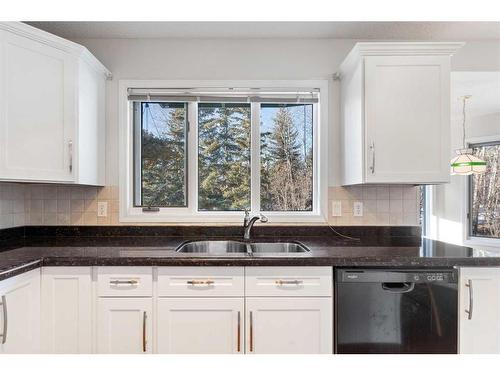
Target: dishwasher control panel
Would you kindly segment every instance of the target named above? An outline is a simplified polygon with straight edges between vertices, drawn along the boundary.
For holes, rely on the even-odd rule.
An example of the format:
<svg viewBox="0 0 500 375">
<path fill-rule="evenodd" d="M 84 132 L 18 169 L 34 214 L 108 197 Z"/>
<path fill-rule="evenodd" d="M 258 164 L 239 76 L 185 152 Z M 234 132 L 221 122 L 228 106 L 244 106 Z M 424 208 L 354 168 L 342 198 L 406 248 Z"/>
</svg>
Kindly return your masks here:
<svg viewBox="0 0 500 375">
<path fill-rule="evenodd" d="M 337 282 L 376 282 L 425 283 L 457 283 L 457 273 L 453 270 L 424 270 L 420 271 L 412 270 L 339 270 L 337 273 Z"/>
</svg>

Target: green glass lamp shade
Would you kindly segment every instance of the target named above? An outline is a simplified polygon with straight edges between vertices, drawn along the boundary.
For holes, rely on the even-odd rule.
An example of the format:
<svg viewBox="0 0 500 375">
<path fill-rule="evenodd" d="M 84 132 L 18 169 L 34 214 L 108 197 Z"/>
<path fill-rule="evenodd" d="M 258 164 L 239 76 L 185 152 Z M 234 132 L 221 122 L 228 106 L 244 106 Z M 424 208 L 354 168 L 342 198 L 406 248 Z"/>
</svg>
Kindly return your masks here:
<svg viewBox="0 0 500 375">
<path fill-rule="evenodd" d="M 483 160 L 474 155 L 472 149 L 464 149 L 456 151 L 458 155 L 451 160 L 451 175 L 461 175 L 480 174 L 485 172 L 487 163 Z"/>
</svg>

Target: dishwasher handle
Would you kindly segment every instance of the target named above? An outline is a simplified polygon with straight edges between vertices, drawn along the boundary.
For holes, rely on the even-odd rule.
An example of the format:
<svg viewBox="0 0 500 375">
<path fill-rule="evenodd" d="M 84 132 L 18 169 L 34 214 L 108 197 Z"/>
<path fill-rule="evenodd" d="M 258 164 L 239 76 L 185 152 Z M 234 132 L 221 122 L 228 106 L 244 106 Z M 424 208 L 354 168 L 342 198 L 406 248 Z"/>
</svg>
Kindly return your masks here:
<svg viewBox="0 0 500 375">
<path fill-rule="evenodd" d="M 394 293 L 406 293 L 410 292 L 414 289 L 415 285 L 415 283 L 411 282 L 385 282 L 381 284 L 383 290 Z"/>
</svg>

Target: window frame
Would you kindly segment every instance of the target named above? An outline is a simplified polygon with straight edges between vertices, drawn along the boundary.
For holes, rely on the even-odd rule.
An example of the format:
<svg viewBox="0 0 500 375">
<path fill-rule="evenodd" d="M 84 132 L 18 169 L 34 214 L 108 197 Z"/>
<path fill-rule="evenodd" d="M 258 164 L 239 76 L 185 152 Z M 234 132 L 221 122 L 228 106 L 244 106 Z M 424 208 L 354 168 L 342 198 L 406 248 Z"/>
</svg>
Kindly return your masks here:
<svg viewBox="0 0 500 375">
<path fill-rule="evenodd" d="M 142 203 L 142 125 L 143 113 L 136 113 L 134 108 L 136 103 L 138 103 L 141 110 L 143 101 L 136 101 L 131 104 L 133 133 L 133 182 L 133 206 L 138 208 L 149 207 L 155 207 L 142 204 L 137 206 L 138 198 Z M 184 105 L 185 115 L 184 144 L 185 152 L 184 168 L 185 172 L 184 181 L 184 185 L 185 205 L 174 206 L 174 205 L 167 207 L 170 208 L 185 208 L 189 206 L 188 193 L 189 180 L 188 179 L 188 158 L 189 142 L 188 138 L 189 128 L 189 106 L 187 102 L 176 102 L 170 101 L 166 103 L 180 103 Z M 161 101 L 151 101 L 151 103 L 158 103 Z M 136 122 L 139 122 L 141 126 L 136 126 Z"/>
<path fill-rule="evenodd" d="M 151 89 L 189 87 L 209 88 L 232 87 L 284 88 L 297 89 L 314 87 L 319 89 L 319 102 L 313 106 L 313 163 L 313 211 L 262 211 L 272 223 L 301 223 L 306 222 L 327 223 L 328 167 L 328 80 L 218 81 L 171 81 L 119 80 L 119 161 L 120 165 L 119 176 L 119 222 L 194 223 L 230 223 L 239 222 L 244 214 L 239 211 L 198 211 L 198 118 L 197 102 L 190 102 L 187 108 L 188 129 L 186 143 L 189 145 L 187 149 L 187 207 L 164 207 L 155 212 L 143 212 L 142 207 L 134 207 L 134 147 L 133 104 L 128 101 L 128 89 L 141 87 Z M 251 102 L 251 213 L 257 215 L 260 211 L 260 103 Z"/>
<path fill-rule="evenodd" d="M 196 171 L 196 200 L 197 201 L 193 202 L 194 208 L 195 213 L 213 213 L 217 212 L 228 213 L 240 213 L 244 211 L 238 210 L 200 210 L 199 205 L 199 191 L 200 187 L 199 184 L 200 180 L 199 169 L 199 156 L 200 152 L 199 145 L 199 121 L 198 123 L 199 115 L 199 109 L 198 104 L 201 102 L 196 102 L 196 123 L 193 124 L 193 129 L 196 133 L 196 159 L 194 167 L 193 167 Z M 250 140 L 252 141 L 253 137 L 252 132 L 253 127 L 254 127 L 253 123 L 252 110 L 253 110 L 252 103 L 243 103 L 238 101 L 228 103 L 228 104 L 247 105 L 247 107 L 250 107 Z M 253 160 L 252 147 L 253 143 L 251 141 L 250 148 L 250 172 L 252 172 L 253 168 Z M 252 187 L 252 173 L 250 173 L 250 204 L 252 203 L 253 192 Z M 218 104 L 220 103 L 214 102 L 209 102 L 212 104 Z M 188 184 L 188 192 L 190 187 Z"/>
<path fill-rule="evenodd" d="M 465 184 L 464 215 L 464 231 L 465 239 L 464 241 L 466 245 L 475 246 L 483 246 L 500 247 L 500 238 L 487 237 L 481 236 L 476 236 L 472 234 L 472 193 L 473 183 L 472 181 L 473 175 L 468 176 Z M 481 146 L 494 145 L 500 145 L 500 135 L 495 136 L 481 137 L 468 139 L 467 143 L 467 147 L 470 148 Z"/>
</svg>

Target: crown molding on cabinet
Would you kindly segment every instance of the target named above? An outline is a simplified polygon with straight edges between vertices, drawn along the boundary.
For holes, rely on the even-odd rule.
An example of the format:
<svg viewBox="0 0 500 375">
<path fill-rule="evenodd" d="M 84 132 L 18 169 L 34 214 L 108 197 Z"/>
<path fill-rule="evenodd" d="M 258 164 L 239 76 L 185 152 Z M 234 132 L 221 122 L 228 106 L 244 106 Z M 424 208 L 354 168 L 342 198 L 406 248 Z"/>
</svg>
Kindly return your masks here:
<svg viewBox="0 0 500 375">
<path fill-rule="evenodd" d="M 340 72 L 341 74 L 351 70 L 355 66 L 357 61 L 366 56 L 417 56 L 421 55 L 430 56 L 451 56 L 464 46 L 466 42 L 373 42 L 362 42 L 356 44 L 340 66 Z"/>
<path fill-rule="evenodd" d="M 41 30 L 21 22 L 0 22 L 0 30 L 4 30 L 18 35 L 58 49 L 82 59 L 96 71 L 105 75 L 108 80 L 112 80 L 112 73 L 85 47 L 81 45 Z"/>
</svg>

